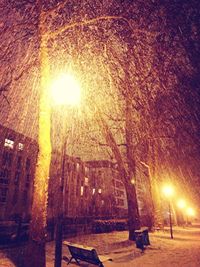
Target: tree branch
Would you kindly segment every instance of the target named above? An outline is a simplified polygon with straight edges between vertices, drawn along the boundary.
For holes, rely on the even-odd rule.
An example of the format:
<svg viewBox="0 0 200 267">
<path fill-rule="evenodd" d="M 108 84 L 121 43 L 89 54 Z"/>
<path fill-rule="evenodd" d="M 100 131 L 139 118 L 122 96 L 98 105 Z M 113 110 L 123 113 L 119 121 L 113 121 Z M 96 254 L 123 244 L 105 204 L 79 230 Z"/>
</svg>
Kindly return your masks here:
<svg viewBox="0 0 200 267">
<path fill-rule="evenodd" d="M 132 32 L 137 33 L 141 33 L 155 37 L 155 36 L 160 33 L 156 32 L 151 32 L 139 29 L 133 29 L 133 28 L 128 19 L 125 18 L 120 16 L 99 16 L 101 17 L 96 17 L 96 18 L 73 23 L 68 25 L 65 25 L 57 30 L 53 32 L 51 31 L 47 31 L 46 34 L 46 38 L 49 39 L 53 38 L 60 34 L 69 29 L 86 25 L 89 25 L 95 23 L 99 21 L 110 20 L 122 20 L 126 22 L 129 26 L 132 31 Z"/>
</svg>

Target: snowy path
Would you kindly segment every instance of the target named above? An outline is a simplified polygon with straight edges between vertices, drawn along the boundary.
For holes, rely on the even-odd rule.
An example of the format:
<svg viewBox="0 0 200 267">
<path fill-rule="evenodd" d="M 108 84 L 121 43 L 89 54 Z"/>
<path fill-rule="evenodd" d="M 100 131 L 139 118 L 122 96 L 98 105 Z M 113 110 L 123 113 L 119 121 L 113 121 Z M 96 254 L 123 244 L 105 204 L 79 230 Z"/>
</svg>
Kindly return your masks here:
<svg viewBox="0 0 200 267">
<path fill-rule="evenodd" d="M 200 228 L 189 228 L 185 229 L 181 228 L 174 228 L 174 239 L 170 239 L 170 235 L 168 230 L 157 232 L 150 235 L 151 246 L 146 249 L 144 253 L 142 253 L 137 249 L 135 247 L 135 243 L 128 241 L 126 241 L 128 236 L 127 232 L 118 232 L 107 234 L 93 235 L 88 239 L 84 241 L 84 237 L 78 238 L 73 241 L 89 244 L 96 247 L 99 253 L 108 255 L 114 260 L 111 262 L 107 262 L 103 265 L 106 267 L 112 267 L 116 266 L 121 267 L 130 267 L 134 266 L 141 267 L 200 267 Z M 86 264 L 82 266 L 93 266 Z M 64 262 L 63 267 L 67 266 Z M 75 264 L 70 266 L 76 266 Z"/>
<path fill-rule="evenodd" d="M 114 262 L 110 263 L 104 265 L 107 266 L 115 266 L 126 267 L 130 266 L 145 267 L 145 266 L 152 267 L 200 267 L 200 230 L 198 231 L 192 231 L 188 232 L 183 231 L 179 233 L 175 233 L 173 240 L 169 238 L 169 233 L 156 233 L 150 235 L 151 245 L 144 253 L 139 256 L 135 258 L 133 254 L 129 253 L 122 255 L 118 258 L 113 257 Z"/>
<path fill-rule="evenodd" d="M 114 260 L 111 262 L 107 262 L 103 265 L 106 267 L 150 267 L 200 267 L 200 228 L 189 228 L 185 229 L 181 228 L 174 228 L 174 240 L 170 239 L 169 230 L 152 233 L 150 235 L 150 239 L 151 245 L 142 253 L 135 247 L 135 243 L 132 241 L 128 241 L 128 232 L 126 231 L 83 236 L 72 238 L 68 238 L 68 241 L 95 247 L 99 254 L 106 255 Z M 0 250 L 0 267 L 21 267 L 20 265 L 14 264 L 14 257 L 23 258 L 23 253 L 11 248 L 10 250 Z M 54 242 L 47 243 L 47 267 L 54 267 Z M 81 263 L 82 267 L 91 267 L 95 265 L 85 263 Z M 63 254 L 69 255 L 67 249 L 63 247 Z M 74 262 L 68 266 L 72 267 L 77 266 Z M 62 267 L 67 267 L 67 263 L 63 262 Z M 27 265 L 22 267 L 28 267 Z"/>
</svg>

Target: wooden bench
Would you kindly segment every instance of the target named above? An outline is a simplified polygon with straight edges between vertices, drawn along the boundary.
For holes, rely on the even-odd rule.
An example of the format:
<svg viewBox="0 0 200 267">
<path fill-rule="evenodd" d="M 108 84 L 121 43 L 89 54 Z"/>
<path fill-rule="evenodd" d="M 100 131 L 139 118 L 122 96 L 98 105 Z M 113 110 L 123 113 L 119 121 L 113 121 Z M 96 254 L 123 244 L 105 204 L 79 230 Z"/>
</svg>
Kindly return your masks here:
<svg viewBox="0 0 200 267">
<path fill-rule="evenodd" d="M 80 265 L 79 261 L 77 260 L 83 261 L 96 265 L 100 267 L 104 267 L 103 262 L 111 260 L 113 260 L 105 256 L 98 256 L 96 251 L 95 248 L 81 245 L 65 241 L 62 243 L 67 246 L 71 255 L 71 257 L 69 260 L 66 256 L 62 258 L 68 262 L 67 264 L 69 264 L 72 260 L 73 259 Z"/>
</svg>

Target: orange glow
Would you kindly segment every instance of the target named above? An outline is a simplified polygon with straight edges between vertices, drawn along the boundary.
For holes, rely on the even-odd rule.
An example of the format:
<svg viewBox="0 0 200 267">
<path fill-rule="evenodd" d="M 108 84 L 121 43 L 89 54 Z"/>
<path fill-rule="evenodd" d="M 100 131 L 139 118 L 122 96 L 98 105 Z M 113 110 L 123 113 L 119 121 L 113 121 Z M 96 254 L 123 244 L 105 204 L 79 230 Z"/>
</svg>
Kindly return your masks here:
<svg viewBox="0 0 200 267">
<path fill-rule="evenodd" d="M 171 197 L 174 193 L 174 188 L 170 185 L 165 185 L 162 190 L 162 191 L 166 198 L 167 197 Z"/>
<path fill-rule="evenodd" d="M 133 184 L 135 184 L 135 179 L 133 177 L 131 180 L 131 184 L 135 185 Z"/>
<path fill-rule="evenodd" d="M 79 104 L 81 99 L 81 91 L 80 86 L 78 82 L 72 74 L 66 73 L 68 74 L 61 74 L 58 78 L 54 80 L 51 86 L 51 91 L 52 101 L 57 105 L 64 105 L 75 106 Z"/>
<path fill-rule="evenodd" d="M 181 209 L 182 209 L 186 207 L 186 203 L 184 199 L 180 199 L 179 201 L 178 199 L 177 206 Z"/>
<path fill-rule="evenodd" d="M 186 213 L 187 211 L 187 215 L 192 217 L 195 216 L 195 212 L 193 208 L 189 207 L 188 209 L 187 207 Z"/>
</svg>

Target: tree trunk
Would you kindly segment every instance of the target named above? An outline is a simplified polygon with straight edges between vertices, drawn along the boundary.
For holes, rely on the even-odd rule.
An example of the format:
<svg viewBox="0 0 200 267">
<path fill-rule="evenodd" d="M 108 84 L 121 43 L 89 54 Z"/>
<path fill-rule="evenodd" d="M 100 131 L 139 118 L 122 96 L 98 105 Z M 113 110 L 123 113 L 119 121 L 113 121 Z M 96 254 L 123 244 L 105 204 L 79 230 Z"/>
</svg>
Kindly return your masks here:
<svg viewBox="0 0 200 267">
<path fill-rule="evenodd" d="M 56 230 L 55 247 L 55 259 L 54 266 L 57 267 L 61 267 L 62 263 L 62 234 L 63 228 L 62 230 L 63 226 L 63 214 L 59 214 L 56 221 Z"/>
<path fill-rule="evenodd" d="M 46 222 L 47 212 L 48 183 L 50 163 L 51 161 L 51 140 L 50 136 L 51 126 L 51 115 L 49 93 L 48 89 L 49 87 L 49 62 L 46 43 L 44 31 L 42 27 L 43 23 L 42 19 L 42 15 L 40 15 L 39 33 L 40 49 L 40 71 L 41 75 L 40 79 L 39 112 L 39 125 L 38 140 L 39 150 L 36 167 L 34 182 L 33 202 L 32 206 L 28 248 L 28 254 L 26 260 L 26 266 L 33 267 L 42 267 L 46 266 L 45 255 Z"/>
<path fill-rule="evenodd" d="M 135 230 L 140 228 L 140 224 L 138 208 L 135 185 L 131 183 L 130 175 L 127 172 L 123 162 L 122 157 L 116 142 L 108 126 L 105 121 L 102 117 L 100 111 L 98 111 L 98 116 L 96 116 L 97 121 L 98 119 L 98 124 L 101 128 L 106 140 L 112 151 L 114 155 L 118 165 L 118 169 L 123 183 L 124 184 L 127 196 L 128 208 L 128 216 L 129 236 L 129 240 L 135 240 L 134 230 L 135 232 Z"/>
<path fill-rule="evenodd" d="M 36 267 L 44 267 L 46 266 L 45 251 L 45 241 L 41 242 L 38 242 L 32 239 L 32 238 L 29 240 L 28 247 L 27 256 L 25 265 L 23 266 Z"/>
<path fill-rule="evenodd" d="M 126 149 L 127 159 L 128 169 L 129 175 L 125 177 L 125 184 L 127 195 L 128 204 L 129 232 L 129 240 L 135 240 L 135 235 L 134 230 L 139 229 L 140 227 L 140 222 L 138 206 L 137 199 L 135 183 L 136 185 L 136 171 L 135 154 L 135 150 L 133 142 L 135 141 L 134 138 L 135 138 L 134 133 L 134 127 L 132 115 L 133 114 L 132 103 L 132 99 L 128 96 L 127 95 L 126 102 L 126 124 L 125 128 L 126 138 Z M 128 85 L 128 82 L 130 78 L 128 76 L 126 79 Z"/>
<path fill-rule="evenodd" d="M 161 206 L 160 193 L 158 180 L 157 173 L 158 172 L 157 167 L 158 169 L 157 162 L 157 156 L 158 156 L 156 152 L 155 143 L 151 143 L 153 142 L 149 143 L 150 148 L 149 146 L 150 153 L 149 151 L 150 156 L 149 163 L 150 169 L 149 167 L 150 175 L 150 179 L 152 192 L 152 196 L 154 205 L 154 213 L 153 220 L 154 228 L 163 228 L 164 224 L 163 219 L 161 212 Z"/>
<path fill-rule="evenodd" d="M 133 185 L 130 183 L 130 179 L 126 178 L 127 182 L 125 184 L 126 192 L 127 196 L 128 208 L 128 217 L 129 235 L 129 240 L 135 240 L 135 230 L 140 229 L 140 221 L 138 208 L 136 192 L 135 185 Z"/>
</svg>

